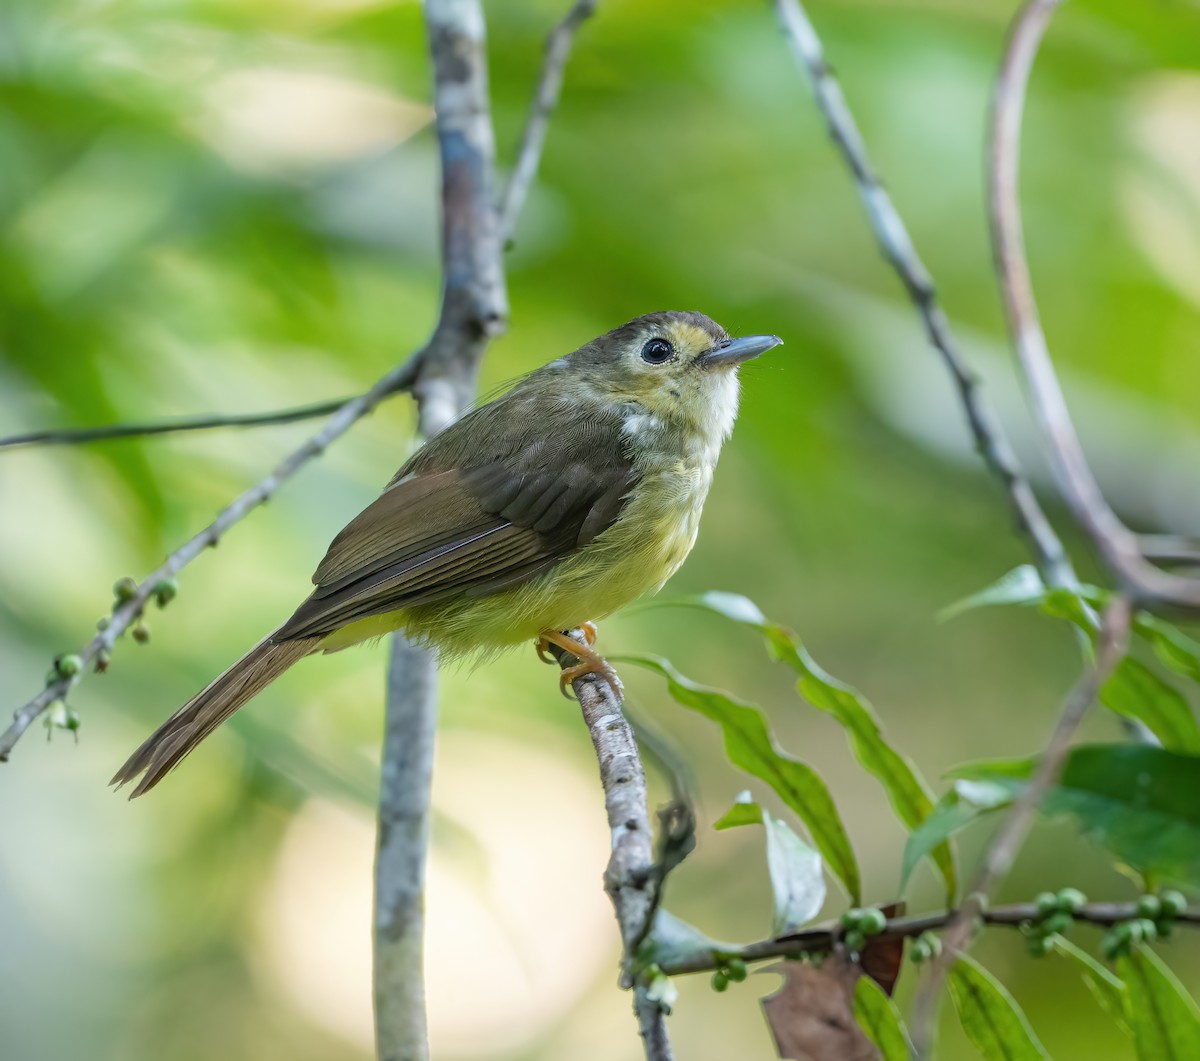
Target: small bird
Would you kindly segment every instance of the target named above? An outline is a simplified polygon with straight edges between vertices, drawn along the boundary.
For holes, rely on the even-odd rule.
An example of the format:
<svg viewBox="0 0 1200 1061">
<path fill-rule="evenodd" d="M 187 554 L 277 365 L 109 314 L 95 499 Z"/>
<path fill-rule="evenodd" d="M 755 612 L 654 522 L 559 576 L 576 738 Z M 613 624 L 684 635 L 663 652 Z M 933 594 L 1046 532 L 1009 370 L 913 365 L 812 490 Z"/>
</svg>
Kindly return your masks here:
<svg viewBox="0 0 1200 1061">
<path fill-rule="evenodd" d="M 307 654 L 339 650 L 396 630 L 436 648 L 441 658 L 483 657 L 526 641 L 561 647 L 580 661 L 560 674 L 562 685 L 593 672 L 618 688 L 615 673 L 594 649 L 595 628 L 590 624 L 667 581 L 691 551 L 722 444 L 731 434 L 738 406 L 737 366 L 783 342 L 771 334 L 732 339 L 716 322 L 698 312 L 657 312 L 638 317 L 529 374 L 500 398 L 475 409 L 427 441 L 397 473 L 381 495 L 337 534 L 312 578 L 316 588 L 287 621 L 179 709 L 140 746 L 112 779 L 118 785 L 142 776 L 131 796 L 147 792 L 231 714 Z M 563 633 L 583 627 L 586 644 Z"/>
</svg>

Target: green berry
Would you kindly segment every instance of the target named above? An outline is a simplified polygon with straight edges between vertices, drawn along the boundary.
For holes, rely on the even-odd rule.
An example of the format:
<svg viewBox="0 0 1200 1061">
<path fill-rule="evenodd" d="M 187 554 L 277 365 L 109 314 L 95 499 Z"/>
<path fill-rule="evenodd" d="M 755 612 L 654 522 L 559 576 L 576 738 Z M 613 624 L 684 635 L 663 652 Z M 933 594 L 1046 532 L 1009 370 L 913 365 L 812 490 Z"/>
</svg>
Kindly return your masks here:
<svg viewBox="0 0 1200 1061">
<path fill-rule="evenodd" d="M 1177 890 L 1163 891 L 1160 898 L 1162 914 L 1172 918 L 1180 917 L 1187 911 L 1188 905 L 1185 896 Z"/>
<path fill-rule="evenodd" d="M 109 618 L 102 616 L 97 620 L 96 629 L 101 632 L 105 631 L 109 625 Z"/>
<path fill-rule="evenodd" d="M 859 908 L 852 908 L 841 914 L 840 923 L 843 929 L 852 930 L 859 927 L 864 912 Z"/>
<path fill-rule="evenodd" d="M 1059 906 L 1058 897 L 1054 894 L 1050 892 L 1042 892 L 1037 895 L 1034 901 L 1035 906 L 1039 915 L 1043 917 L 1049 916 L 1058 910 Z"/>
<path fill-rule="evenodd" d="M 56 667 L 59 675 L 63 677 L 68 678 L 78 675 L 82 668 L 82 662 L 79 656 L 74 654 L 69 654 L 63 656 L 56 661 Z"/>
<path fill-rule="evenodd" d="M 926 938 L 934 956 L 941 956 L 943 947 L 941 937 L 933 933 L 924 933 Z"/>
<path fill-rule="evenodd" d="M 1163 906 L 1160 898 L 1156 895 L 1151 894 L 1147 894 L 1140 897 L 1137 903 L 1137 912 L 1139 917 L 1153 920 L 1157 920 L 1161 915 L 1163 910 Z"/>
<path fill-rule="evenodd" d="M 167 578 L 161 580 L 154 585 L 153 592 L 157 603 L 160 609 L 166 607 L 168 603 L 176 597 L 178 593 L 178 582 L 173 578 Z"/>
<path fill-rule="evenodd" d="M 1073 914 L 1078 912 L 1087 904 L 1086 896 L 1076 888 L 1067 887 L 1060 890 L 1056 897 L 1058 909 L 1067 913 Z"/>
<path fill-rule="evenodd" d="M 725 972 L 718 970 L 713 973 L 711 981 L 711 985 L 714 991 L 718 992 L 722 992 L 726 991 L 729 985 L 729 979 Z"/>
<path fill-rule="evenodd" d="M 930 960 L 933 956 L 931 947 L 925 938 L 920 937 L 912 943 L 909 951 L 911 960 L 916 964 L 922 964 Z"/>
<path fill-rule="evenodd" d="M 1121 927 L 1126 931 L 1120 934 L 1127 938 L 1130 943 L 1140 943 L 1144 937 L 1143 927 L 1141 921 L 1136 921 L 1125 922 Z"/>
<path fill-rule="evenodd" d="M 883 932 L 887 926 L 887 919 L 885 914 L 877 908 L 863 910 L 860 922 L 860 929 L 866 936 L 875 936 Z"/>
<path fill-rule="evenodd" d="M 128 575 L 117 580 L 113 587 L 114 596 L 119 604 L 123 604 L 137 595 L 137 584 L 135 580 Z"/>
<path fill-rule="evenodd" d="M 1100 950 L 1103 957 L 1110 961 L 1127 952 L 1128 947 L 1128 941 L 1123 941 L 1114 930 L 1107 933 L 1102 937 L 1100 944 Z"/>
<path fill-rule="evenodd" d="M 1153 920 L 1146 918 L 1141 918 L 1133 923 L 1139 928 L 1142 939 L 1146 941 L 1152 941 L 1158 938 L 1159 933 L 1157 924 Z"/>
<path fill-rule="evenodd" d="M 845 933 L 844 940 L 846 947 L 853 952 L 860 952 L 866 944 L 866 935 L 859 929 L 851 929 Z"/>
<path fill-rule="evenodd" d="M 1048 936 L 1065 932 L 1073 923 L 1073 917 L 1068 913 L 1060 911 L 1048 917 L 1040 924 L 1041 933 Z"/>
<path fill-rule="evenodd" d="M 1030 954 L 1035 957 L 1043 957 L 1049 954 L 1053 948 L 1052 936 L 1035 936 L 1028 939 L 1028 949 Z"/>
<path fill-rule="evenodd" d="M 139 644 L 147 644 L 150 640 L 150 633 L 149 629 L 143 622 L 139 621 L 132 629 L 133 640 Z"/>
<path fill-rule="evenodd" d="M 729 963 L 725 970 L 726 975 L 731 982 L 741 982 L 747 979 L 748 972 L 746 964 L 742 959 L 733 958 Z"/>
</svg>

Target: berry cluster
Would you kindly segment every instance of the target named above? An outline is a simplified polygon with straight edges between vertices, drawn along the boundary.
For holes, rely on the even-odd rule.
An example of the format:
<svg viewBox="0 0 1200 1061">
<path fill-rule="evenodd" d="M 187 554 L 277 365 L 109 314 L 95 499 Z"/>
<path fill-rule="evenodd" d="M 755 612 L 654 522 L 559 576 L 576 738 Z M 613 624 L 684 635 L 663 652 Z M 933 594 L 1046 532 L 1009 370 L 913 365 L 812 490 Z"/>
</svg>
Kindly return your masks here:
<svg viewBox="0 0 1200 1061">
<path fill-rule="evenodd" d="M 1141 896 L 1137 905 L 1138 918 L 1116 924 L 1102 938 L 1100 948 L 1104 957 L 1109 960 L 1128 953 L 1135 944 L 1168 937 L 1176 921 L 1187 909 L 1187 899 L 1178 891 L 1166 890 L 1159 895 L 1149 894 Z"/>
<path fill-rule="evenodd" d="M 887 917 L 879 908 L 851 908 L 842 915 L 840 921 L 843 932 L 842 939 L 848 949 L 856 953 L 861 951 L 865 945 L 867 938 L 881 934 L 887 928 Z"/>
</svg>

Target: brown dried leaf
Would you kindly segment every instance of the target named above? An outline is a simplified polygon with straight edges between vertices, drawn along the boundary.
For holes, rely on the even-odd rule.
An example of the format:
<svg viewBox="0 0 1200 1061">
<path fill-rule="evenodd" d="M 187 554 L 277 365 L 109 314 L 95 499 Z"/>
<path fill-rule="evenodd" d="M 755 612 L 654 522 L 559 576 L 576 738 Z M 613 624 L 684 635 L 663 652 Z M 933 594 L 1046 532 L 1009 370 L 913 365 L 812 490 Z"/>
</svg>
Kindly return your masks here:
<svg viewBox="0 0 1200 1061">
<path fill-rule="evenodd" d="M 862 971 L 859 966 L 839 953 L 826 956 L 819 968 L 806 962 L 790 961 L 772 969 L 784 973 L 785 981 L 780 990 L 762 1001 L 764 1012 L 775 1039 L 780 1057 L 797 1061 L 881 1061 L 881 1055 L 856 1022 L 853 1011 L 854 986 Z"/>
</svg>

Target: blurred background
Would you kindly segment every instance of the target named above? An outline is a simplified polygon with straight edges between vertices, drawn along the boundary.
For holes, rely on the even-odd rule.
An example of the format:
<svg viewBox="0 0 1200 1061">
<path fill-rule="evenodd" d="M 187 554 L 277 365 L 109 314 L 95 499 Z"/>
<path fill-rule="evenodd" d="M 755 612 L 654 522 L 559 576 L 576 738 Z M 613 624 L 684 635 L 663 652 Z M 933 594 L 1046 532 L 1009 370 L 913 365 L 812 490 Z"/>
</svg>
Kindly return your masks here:
<svg viewBox="0 0 1200 1061">
<path fill-rule="evenodd" d="M 1026 559 L 999 493 L 971 454 L 952 392 L 870 231 L 766 3 L 608 0 L 580 34 L 536 186 L 508 255 L 512 324 L 484 364 L 485 392 L 643 311 L 700 308 L 735 332 L 778 332 L 788 345 L 744 370 L 743 416 L 722 460 L 696 551 L 666 592 L 739 591 L 800 634 L 822 665 L 871 697 L 894 740 L 933 779 L 964 758 L 1030 754 L 1042 746 L 1079 659 L 1070 631 L 1027 611 L 985 611 L 940 624 L 935 613 Z M 284 407 L 358 392 L 420 344 L 438 312 L 437 173 L 420 5 L 372 0 L 6 0 L 0 13 L 0 432 Z M 328 540 L 386 481 L 413 445 L 413 410 L 403 397 L 377 411 L 182 575 L 179 600 L 150 618 L 151 644 L 120 643 L 109 672 L 73 692 L 81 733 L 32 729 L 0 772 L 0 1013 L 5 1059 L 364 1059 L 370 1056 L 370 876 L 384 648 L 304 661 L 226 727 L 150 798 L 129 804 L 104 784 L 152 727 L 294 608 Z M 1027 240 L 1050 341 L 1097 473 L 1122 513 L 1138 528 L 1200 533 L 1200 10 L 1193 4 L 1077 0 L 1055 21 L 1033 77 L 1023 163 Z M 600 880 L 609 844 L 594 760 L 578 716 L 531 650 L 444 679 L 429 895 L 428 967 L 433 1046 L 437 1058 L 629 1060 L 641 1056 L 627 997 L 615 989 L 618 943 Z M 87 641 L 119 575 L 143 575 L 314 429 L 301 425 L 0 453 L 0 705 L 6 713 L 37 691 L 54 655 Z M 1007 353 L 986 240 L 981 153 L 988 90 L 1013 4 L 991 0 L 839 0 L 810 9 L 876 160 L 1025 461 L 1046 485 Z M 602 648 L 666 654 L 688 675 L 762 703 L 782 744 L 823 771 L 848 822 L 873 902 L 895 896 L 904 833 L 832 721 L 807 707 L 753 637 L 686 610 L 630 611 L 603 624 Z M 676 741 L 699 778 L 700 849 L 672 879 L 667 905 L 717 938 L 751 940 L 769 932 L 770 902 L 760 836 L 708 828 L 750 780 L 725 764 L 715 727 L 669 702 L 657 678 L 624 674 L 635 712 Z M 991 933 L 977 953 L 1011 988 L 1056 1059 L 1122 1058 L 1125 1046 L 1067 966 L 1028 958 L 1017 934 Z M 547 32 L 568 1 L 489 2 L 491 75 L 502 174 L 511 160 Z M 672 1031 L 683 1058 L 774 1057 L 756 1000 L 778 981 L 767 973 L 712 999 L 705 978 L 682 982 Z M 1138 889 L 1066 823 L 1042 823 L 1001 894 L 1015 900 L 1070 883 L 1098 898 L 1132 898 Z M 1200 959 L 1185 938 L 1160 949 L 1186 983 L 1200 988 Z M 922 869 L 909 895 L 914 910 L 940 902 L 935 878 Z M 949 1016 L 943 1056 L 972 1056 Z M 1113 717 L 1094 712 L 1086 736 L 1117 738 Z"/>
</svg>

